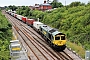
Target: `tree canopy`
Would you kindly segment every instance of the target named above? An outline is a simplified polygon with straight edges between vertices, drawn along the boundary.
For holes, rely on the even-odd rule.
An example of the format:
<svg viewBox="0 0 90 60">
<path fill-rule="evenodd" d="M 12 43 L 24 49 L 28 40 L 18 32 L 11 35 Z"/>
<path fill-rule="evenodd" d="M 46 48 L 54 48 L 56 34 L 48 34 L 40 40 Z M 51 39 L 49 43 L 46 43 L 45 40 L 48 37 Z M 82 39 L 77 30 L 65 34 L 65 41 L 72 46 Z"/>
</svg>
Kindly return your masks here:
<svg viewBox="0 0 90 60">
<path fill-rule="evenodd" d="M 62 3 L 57 1 L 58 0 L 53 0 L 53 2 L 51 2 L 52 8 L 54 8 L 63 7 Z"/>
<path fill-rule="evenodd" d="M 12 36 L 12 29 L 11 31 L 12 26 L 11 25 L 7 20 L 4 14 L 3 16 L 0 10 L 0 60 L 9 60 L 10 57 L 9 52 L 9 41 L 11 40 Z"/>
<path fill-rule="evenodd" d="M 73 2 L 68 6 L 72 7 L 81 6 L 85 5 L 85 3 L 83 3 L 76 1 L 77 2 Z"/>
<path fill-rule="evenodd" d="M 7 7 L 6 10 L 9 10 L 16 11 L 16 10 L 18 7 L 14 5 L 13 6 L 11 5 Z"/>
</svg>

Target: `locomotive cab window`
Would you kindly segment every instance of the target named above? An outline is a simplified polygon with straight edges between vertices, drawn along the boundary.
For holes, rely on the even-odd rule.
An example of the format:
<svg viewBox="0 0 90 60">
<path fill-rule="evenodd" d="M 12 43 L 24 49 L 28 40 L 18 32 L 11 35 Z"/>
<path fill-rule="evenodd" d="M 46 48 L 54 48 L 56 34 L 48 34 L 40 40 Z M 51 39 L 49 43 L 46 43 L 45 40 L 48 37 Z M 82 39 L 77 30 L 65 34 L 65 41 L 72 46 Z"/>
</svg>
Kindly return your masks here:
<svg viewBox="0 0 90 60">
<path fill-rule="evenodd" d="M 61 36 L 61 40 L 65 40 L 65 36 Z"/>
<path fill-rule="evenodd" d="M 56 35 L 55 38 L 55 40 L 60 40 L 60 35 Z"/>
<path fill-rule="evenodd" d="M 57 37 L 56 35 L 55 40 L 60 40 L 60 37 Z"/>
</svg>

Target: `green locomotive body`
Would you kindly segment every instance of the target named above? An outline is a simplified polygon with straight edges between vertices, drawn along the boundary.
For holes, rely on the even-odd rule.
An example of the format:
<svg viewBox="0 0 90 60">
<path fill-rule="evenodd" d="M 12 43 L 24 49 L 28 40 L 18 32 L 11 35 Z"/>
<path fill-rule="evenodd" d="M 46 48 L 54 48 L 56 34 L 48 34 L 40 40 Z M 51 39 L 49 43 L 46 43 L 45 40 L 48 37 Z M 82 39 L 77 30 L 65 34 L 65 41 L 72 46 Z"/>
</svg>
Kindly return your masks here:
<svg viewBox="0 0 90 60">
<path fill-rule="evenodd" d="M 57 30 L 50 27 L 46 25 L 43 25 L 39 27 L 40 31 L 42 35 L 51 45 L 52 46 L 56 49 L 56 48 L 62 50 L 64 50 L 66 47 L 66 41 L 65 34 L 62 33 L 58 31 Z"/>
</svg>

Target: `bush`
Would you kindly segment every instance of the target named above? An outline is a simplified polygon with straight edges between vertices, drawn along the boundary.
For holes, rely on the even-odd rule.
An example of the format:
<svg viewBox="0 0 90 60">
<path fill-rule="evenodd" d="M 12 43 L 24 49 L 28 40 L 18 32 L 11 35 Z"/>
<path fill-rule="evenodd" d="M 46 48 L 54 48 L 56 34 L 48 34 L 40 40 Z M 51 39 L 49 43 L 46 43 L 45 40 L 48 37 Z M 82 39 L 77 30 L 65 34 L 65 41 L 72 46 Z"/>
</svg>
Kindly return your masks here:
<svg viewBox="0 0 90 60">
<path fill-rule="evenodd" d="M 11 40 L 12 34 L 12 29 L 11 31 L 12 27 L 11 24 L 8 22 L 4 15 L 1 14 L 1 10 L 0 12 L 0 60 L 9 60 L 10 57 L 9 52 L 9 41 Z"/>
</svg>

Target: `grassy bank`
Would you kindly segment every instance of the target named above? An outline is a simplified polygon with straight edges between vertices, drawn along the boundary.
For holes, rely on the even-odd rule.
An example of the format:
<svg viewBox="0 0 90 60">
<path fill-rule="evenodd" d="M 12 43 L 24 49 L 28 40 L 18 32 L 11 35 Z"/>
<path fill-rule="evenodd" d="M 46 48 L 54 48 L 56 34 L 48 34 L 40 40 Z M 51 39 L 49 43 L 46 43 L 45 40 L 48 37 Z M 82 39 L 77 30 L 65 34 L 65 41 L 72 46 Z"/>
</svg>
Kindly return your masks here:
<svg viewBox="0 0 90 60">
<path fill-rule="evenodd" d="M 5 15 L 2 14 L 2 11 L 0 11 L 0 60 L 9 60 L 10 56 L 10 55 L 9 51 L 10 53 L 9 48 L 10 41 L 12 38 L 12 26 L 11 25 L 6 18 Z"/>
<path fill-rule="evenodd" d="M 68 40 L 67 43 L 67 47 L 69 47 L 70 48 L 78 54 L 80 55 L 78 56 L 82 56 L 80 57 L 84 59 L 85 57 L 85 49 L 81 47 L 83 46 L 78 46 L 77 44 L 69 42 Z"/>
</svg>

